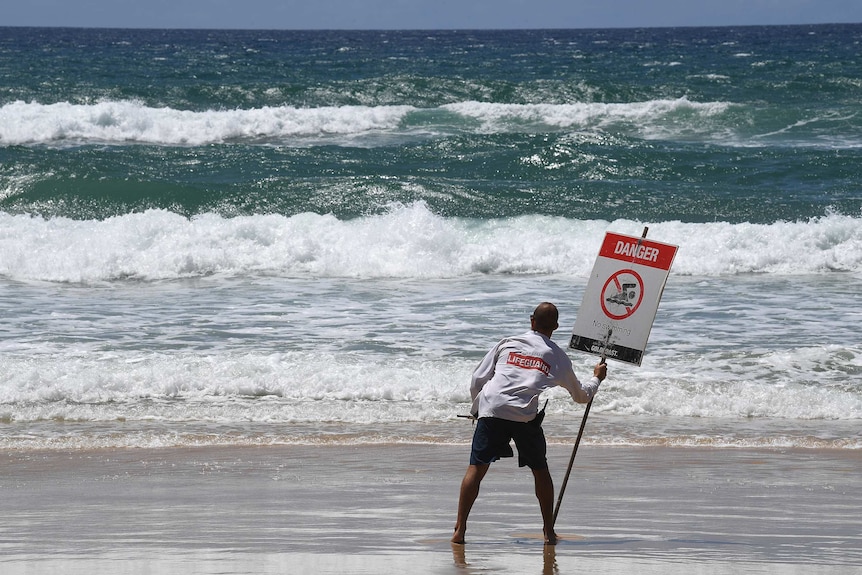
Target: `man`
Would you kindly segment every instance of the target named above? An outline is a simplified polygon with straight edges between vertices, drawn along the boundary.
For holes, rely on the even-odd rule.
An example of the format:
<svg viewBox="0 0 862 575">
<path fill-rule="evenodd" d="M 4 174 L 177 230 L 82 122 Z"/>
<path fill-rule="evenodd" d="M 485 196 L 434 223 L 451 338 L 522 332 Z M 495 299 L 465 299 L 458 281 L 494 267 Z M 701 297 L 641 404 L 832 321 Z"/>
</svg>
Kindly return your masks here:
<svg viewBox="0 0 862 575">
<path fill-rule="evenodd" d="M 558 327 L 558 310 L 552 303 L 544 302 L 535 309 L 531 317 L 531 330 L 521 335 L 504 339 L 488 352 L 474 372 L 471 380 L 472 416 L 479 418 L 474 433 L 469 466 L 461 483 L 456 524 L 451 542 L 458 544 L 464 543 L 468 515 L 478 495 L 480 484 L 492 462 L 500 458 L 514 456 L 508 441 L 514 439 L 518 452 L 520 467 L 529 466 L 534 476 L 536 496 L 539 502 L 543 523 L 545 544 L 555 545 L 558 540 L 553 527 L 554 489 L 546 458 L 546 443 L 541 423 L 545 413 L 538 410 L 539 396 L 542 391 L 558 385 L 564 387 L 577 403 L 588 403 L 593 397 L 607 372 L 605 363 L 596 364 L 590 382 L 581 383 L 573 371 L 572 362 L 566 353 L 549 338 Z"/>
</svg>

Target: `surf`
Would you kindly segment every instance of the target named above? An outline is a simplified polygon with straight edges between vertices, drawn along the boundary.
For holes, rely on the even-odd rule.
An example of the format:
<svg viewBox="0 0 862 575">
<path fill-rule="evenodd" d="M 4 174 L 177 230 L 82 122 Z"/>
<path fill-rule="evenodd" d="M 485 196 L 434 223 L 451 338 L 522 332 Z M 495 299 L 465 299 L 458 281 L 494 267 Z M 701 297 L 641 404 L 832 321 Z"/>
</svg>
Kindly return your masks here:
<svg viewBox="0 0 862 575">
<path fill-rule="evenodd" d="M 675 276 L 713 277 L 759 274 L 782 276 L 862 271 L 862 218 L 834 214 L 805 221 L 754 224 L 661 222 L 586 220 L 536 215 L 489 219 L 453 218 L 434 214 L 424 202 L 391 205 L 384 213 L 345 220 L 329 214 L 303 213 L 287 217 L 278 214 L 228 217 L 210 213 L 189 218 L 164 210 L 150 210 L 97 220 L 75 220 L 0 213 L 0 276 L 10 280 L 85 283 L 174 280 L 215 275 L 242 277 L 276 275 L 288 277 L 405 278 L 453 278 L 480 275 L 563 275 L 582 279 L 589 274 L 591 259 L 605 230 L 636 236 L 645 224 L 664 241 L 681 246 L 674 268 Z"/>
<path fill-rule="evenodd" d="M 462 133 L 524 133 L 572 130 L 612 134 L 618 132 L 646 139 L 664 139 L 704 137 L 725 131 L 719 119 L 736 105 L 726 102 L 693 102 L 684 97 L 674 100 L 608 103 L 575 102 L 567 103 L 499 103 L 468 101 L 423 108 L 410 105 L 369 105 L 298 107 L 288 105 L 241 109 L 180 109 L 150 106 L 137 100 L 107 100 L 91 104 L 60 102 L 51 104 L 17 101 L 0 106 L 0 145 L 20 145 L 79 146 L 88 144 L 186 146 L 233 143 L 296 145 L 313 145 L 318 140 L 351 145 L 350 137 L 375 136 L 385 145 L 387 136 L 396 135 L 403 139 L 453 136 Z M 374 138 L 365 138 L 360 145 L 374 144 Z"/>
</svg>

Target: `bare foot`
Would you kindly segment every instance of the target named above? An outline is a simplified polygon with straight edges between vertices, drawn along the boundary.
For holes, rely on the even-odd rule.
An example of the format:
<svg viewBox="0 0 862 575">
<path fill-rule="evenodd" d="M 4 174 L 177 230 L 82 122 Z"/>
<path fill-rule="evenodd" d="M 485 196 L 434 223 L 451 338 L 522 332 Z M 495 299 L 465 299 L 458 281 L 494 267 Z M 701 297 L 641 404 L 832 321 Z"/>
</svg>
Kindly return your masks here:
<svg viewBox="0 0 862 575">
<path fill-rule="evenodd" d="M 557 541 L 557 536 L 555 532 L 553 531 L 552 530 L 549 536 L 546 531 L 545 533 L 545 537 L 544 542 L 546 545 L 556 545 L 558 540 Z"/>
<path fill-rule="evenodd" d="M 450 541 L 454 544 L 458 544 L 461 545 L 465 544 L 465 530 L 457 528 L 456 526 L 453 536 Z"/>
</svg>

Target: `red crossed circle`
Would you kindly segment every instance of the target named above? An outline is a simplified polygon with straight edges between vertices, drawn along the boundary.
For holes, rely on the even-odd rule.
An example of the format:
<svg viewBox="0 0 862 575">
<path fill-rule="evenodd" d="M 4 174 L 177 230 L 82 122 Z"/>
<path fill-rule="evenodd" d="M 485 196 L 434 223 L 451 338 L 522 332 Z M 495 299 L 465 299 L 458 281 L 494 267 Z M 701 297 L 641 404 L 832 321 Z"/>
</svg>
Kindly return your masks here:
<svg viewBox="0 0 862 575">
<path fill-rule="evenodd" d="M 615 320 L 621 320 L 631 316 L 638 308 L 643 299 L 644 285 L 642 278 L 636 271 L 629 269 L 616 271 L 605 283 L 601 293 L 601 307 L 606 316 Z M 608 307 L 608 303 L 614 306 L 622 306 L 624 311 L 620 314 L 612 312 Z M 637 286 L 632 286 L 631 281 L 626 281 L 625 273 L 633 277 Z M 612 283 L 613 287 L 610 298 L 607 291 Z M 632 287 L 636 287 L 636 294 Z"/>
</svg>

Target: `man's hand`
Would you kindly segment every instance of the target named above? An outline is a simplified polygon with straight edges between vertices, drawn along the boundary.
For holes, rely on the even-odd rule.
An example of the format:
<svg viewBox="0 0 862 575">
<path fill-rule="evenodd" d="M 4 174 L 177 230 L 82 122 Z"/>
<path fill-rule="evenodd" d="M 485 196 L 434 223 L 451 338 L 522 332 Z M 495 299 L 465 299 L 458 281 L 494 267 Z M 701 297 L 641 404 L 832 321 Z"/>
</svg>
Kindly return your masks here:
<svg viewBox="0 0 862 575">
<path fill-rule="evenodd" d="M 594 376 L 598 378 L 600 382 L 606 378 L 607 374 L 607 366 L 603 361 L 594 367 Z"/>
</svg>

